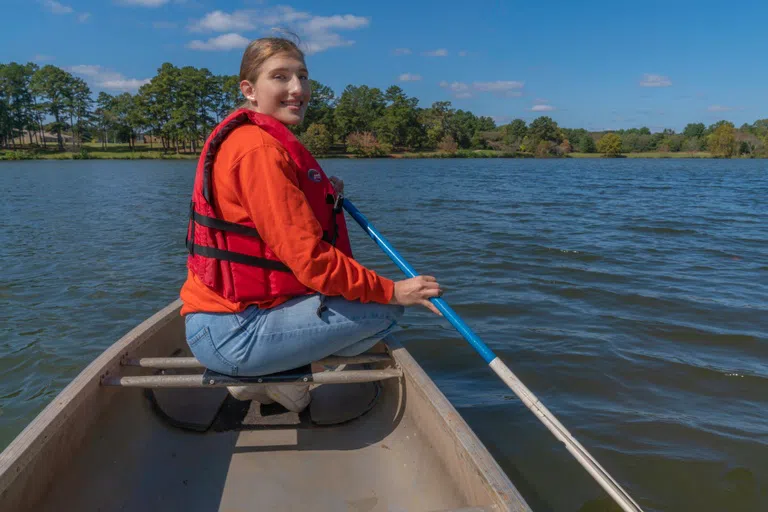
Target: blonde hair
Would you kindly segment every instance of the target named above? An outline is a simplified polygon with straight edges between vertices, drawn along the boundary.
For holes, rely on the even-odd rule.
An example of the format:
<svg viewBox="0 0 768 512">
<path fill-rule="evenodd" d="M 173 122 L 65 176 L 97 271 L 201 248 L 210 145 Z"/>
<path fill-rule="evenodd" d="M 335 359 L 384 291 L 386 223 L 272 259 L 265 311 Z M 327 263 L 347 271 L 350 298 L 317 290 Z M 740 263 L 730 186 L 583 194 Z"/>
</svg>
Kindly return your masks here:
<svg viewBox="0 0 768 512">
<path fill-rule="evenodd" d="M 255 83 L 263 65 L 268 59 L 275 55 L 282 53 L 287 53 L 298 58 L 303 62 L 305 61 L 304 53 L 300 50 L 297 43 L 288 39 L 280 37 L 267 37 L 252 41 L 245 50 L 242 58 L 240 70 L 240 81 L 246 80 L 252 83 Z"/>
</svg>

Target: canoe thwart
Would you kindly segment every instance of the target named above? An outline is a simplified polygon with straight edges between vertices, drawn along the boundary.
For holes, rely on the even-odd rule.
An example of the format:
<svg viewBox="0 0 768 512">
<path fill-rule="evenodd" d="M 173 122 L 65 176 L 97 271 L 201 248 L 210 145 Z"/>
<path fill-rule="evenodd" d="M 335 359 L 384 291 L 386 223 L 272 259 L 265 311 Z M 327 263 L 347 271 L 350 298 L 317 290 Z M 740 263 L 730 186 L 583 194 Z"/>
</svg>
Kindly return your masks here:
<svg viewBox="0 0 768 512">
<path fill-rule="evenodd" d="M 129 358 L 125 359 L 120 363 L 124 366 L 129 366 L 158 369 L 205 368 L 195 357 L 153 357 L 151 358 Z M 331 356 L 317 361 L 317 364 L 322 365 L 357 364 L 364 363 L 385 363 L 392 362 L 392 358 L 388 354 L 374 353 L 367 353 L 357 356 L 344 357 L 338 356 Z"/>
<path fill-rule="evenodd" d="M 312 373 L 311 371 L 303 372 L 294 371 L 258 377 L 232 377 L 207 370 L 204 374 L 186 375 L 119 376 L 107 376 L 101 380 L 102 385 L 107 386 L 150 388 L 208 388 L 247 385 L 260 386 L 277 383 L 302 385 L 307 383 L 322 384 L 342 384 L 379 381 L 389 379 L 402 377 L 402 370 L 394 368 L 389 369 L 373 370 L 328 371 Z"/>
</svg>

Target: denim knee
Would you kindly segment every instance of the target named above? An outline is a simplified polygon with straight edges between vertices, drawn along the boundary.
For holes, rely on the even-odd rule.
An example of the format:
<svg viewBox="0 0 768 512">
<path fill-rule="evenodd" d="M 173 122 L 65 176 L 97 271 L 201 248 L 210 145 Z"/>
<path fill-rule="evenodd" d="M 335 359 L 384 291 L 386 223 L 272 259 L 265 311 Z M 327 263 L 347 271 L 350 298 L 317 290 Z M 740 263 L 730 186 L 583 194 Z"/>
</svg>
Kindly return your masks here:
<svg viewBox="0 0 768 512">
<path fill-rule="evenodd" d="M 399 320 L 403 316 L 405 311 L 405 307 L 400 305 L 387 305 L 389 310 L 387 316 L 391 321 L 395 322 Z"/>
</svg>

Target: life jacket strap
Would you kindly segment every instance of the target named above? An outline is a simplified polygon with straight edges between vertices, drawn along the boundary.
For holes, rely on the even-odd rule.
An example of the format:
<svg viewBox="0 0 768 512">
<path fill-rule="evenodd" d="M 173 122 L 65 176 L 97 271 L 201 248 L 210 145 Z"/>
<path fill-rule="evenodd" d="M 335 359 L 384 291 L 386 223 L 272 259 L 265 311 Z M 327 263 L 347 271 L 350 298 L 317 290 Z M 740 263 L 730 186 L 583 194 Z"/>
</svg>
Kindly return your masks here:
<svg viewBox="0 0 768 512">
<path fill-rule="evenodd" d="M 196 223 L 203 226 L 214 229 L 249 236 L 256 238 L 261 238 L 256 228 L 245 226 L 239 224 L 226 221 L 216 218 L 203 215 L 192 210 L 191 215 L 191 220 Z"/>
<path fill-rule="evenodd" d="M 195 255 L 227 261 L 283 272 L 292 272 L 289 268 L 281 262 L 240 253 L 197 244 L 193 243 L 196 224 L 214 229 L 260 238 L 256 229 L 200 214 L 194 210 L 194 202 L 191 202 L 189 219 L 190 227 L 185 243 L 190 255 Z"/>
<path fill-rule="evenodd" d="M 281 262 L 264 258 L 256 257 L 239 253 L 206 246 L 192 244 L 188 244 L 189 252 L 205 257 L 210 258 L 263 268 L 271 270 L 291 273 L 289 268 Z"/>
</svg>

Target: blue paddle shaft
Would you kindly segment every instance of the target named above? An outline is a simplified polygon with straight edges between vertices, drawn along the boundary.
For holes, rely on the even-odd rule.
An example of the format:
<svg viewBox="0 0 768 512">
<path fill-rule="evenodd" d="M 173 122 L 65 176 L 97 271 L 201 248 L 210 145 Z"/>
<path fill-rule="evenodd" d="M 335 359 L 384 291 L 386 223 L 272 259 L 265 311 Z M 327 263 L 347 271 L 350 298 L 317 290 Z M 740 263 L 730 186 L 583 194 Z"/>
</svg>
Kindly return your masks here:
<svg viewBox="0 0 768 512">
<path fill-rule="evenodd" d="M 401 270 L 407 277 L 412 278 L 418 276 L 416 271 L 398 252 L 386 239 L 346 197 L 343 202 L 343 207 Z M 432 298 L 431 301 L 443 315 L 459 332 L 482 357 L 488 364 L 497 357 L 489 348 L 469 327 L 442 298 Z"/>
</svg>

